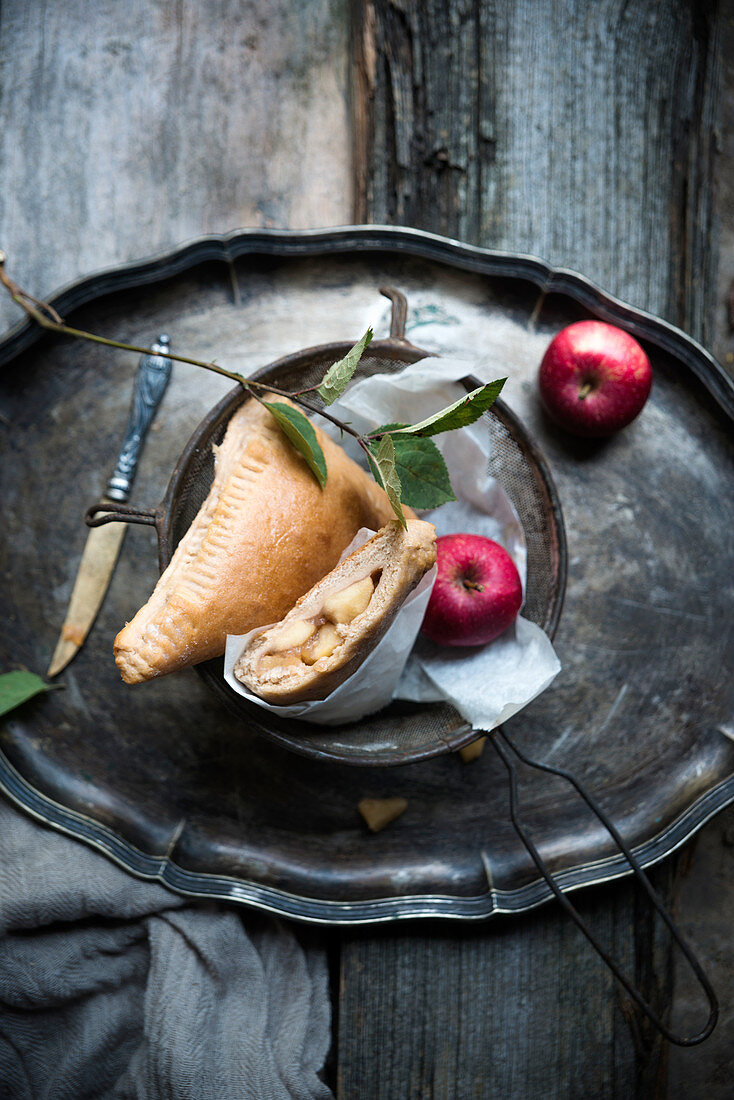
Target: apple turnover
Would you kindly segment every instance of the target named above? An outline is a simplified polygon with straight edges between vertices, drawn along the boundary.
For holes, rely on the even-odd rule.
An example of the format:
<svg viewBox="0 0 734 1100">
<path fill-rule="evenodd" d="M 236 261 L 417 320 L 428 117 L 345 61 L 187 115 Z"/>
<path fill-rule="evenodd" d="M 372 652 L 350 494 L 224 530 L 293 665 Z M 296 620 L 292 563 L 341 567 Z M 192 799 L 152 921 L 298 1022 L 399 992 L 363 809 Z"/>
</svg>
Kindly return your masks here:
<svg viewBox="0 0 734 1100">
<path fill-rule="evenodd" d="M 327 465 L 327 483 L 322 490 L 304 460 L 278 427 L 271 413 L 252 398 L 239 408 L 230 421 L 222 444 L 215 451 L 215 475 L 209 494 L 147 602 L 115 638 L 114 655 L 124 681 L 135 684 L 223 654 L 227 634 L 241 634 L 281 618 L 301 595 L 329 572 L 361 527 L 380 528 L 394 514 L 385 493 L 342 449 L 314 425 Z M 290 404 L 284 397 L 270 398 Z"/>
<path fill-rule="evenodd" d="M 406 530 L 394 519 L 345 559 L 298 601 L 283 619 L 252 637 L 234 667 L 234 676 L 250 690 L 271 704 L 290 704 L 325 698 L 354 672 L 382 638 L 406 598 L 436 561 L 436 533 L 432 523 L 409 519 Z"/>
</svg>

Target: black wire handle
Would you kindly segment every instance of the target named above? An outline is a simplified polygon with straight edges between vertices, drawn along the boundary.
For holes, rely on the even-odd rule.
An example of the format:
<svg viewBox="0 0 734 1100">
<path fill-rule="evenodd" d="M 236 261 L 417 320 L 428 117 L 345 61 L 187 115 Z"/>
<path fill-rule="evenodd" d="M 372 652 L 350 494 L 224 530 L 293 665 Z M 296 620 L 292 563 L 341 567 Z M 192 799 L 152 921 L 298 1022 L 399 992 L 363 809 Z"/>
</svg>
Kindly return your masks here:
<svg viewBox="0 0 734 1100">
<path fill-rule="evenodd" d="M 705 973 L 635 856 L 625 843 L 615 825 L 598 804 L 571 773 L 527 758 L 509 739 L 499 726 L 489 735 L 494 747 L 508 770 L 510 790 L 510 809 L 513 825 L 539 871 L 562 906 L 636 1004 L 668 1041 L 679 1046 L 692 1046 L 703 1042 L 712 1032 L 718 1019 L 719 1009 L 717 997 Z M 517 776 L 514 764 L 507 750 L 511 750 L 525 765 L 555 775 L 568 781 L 602 823 L 626 858 L 654 907 L 665 923 L 689 964 L 706 995 L 710 1008 L 709 1017 L 703 1029 L 693 1037 L 683 1037 L 673 1034 L 638 991 L 622 973 L 618 965 L 597 940 L 580 914 L 558 885 L 520 821 L 517 810 L 518 803 Z"/>
</svg>

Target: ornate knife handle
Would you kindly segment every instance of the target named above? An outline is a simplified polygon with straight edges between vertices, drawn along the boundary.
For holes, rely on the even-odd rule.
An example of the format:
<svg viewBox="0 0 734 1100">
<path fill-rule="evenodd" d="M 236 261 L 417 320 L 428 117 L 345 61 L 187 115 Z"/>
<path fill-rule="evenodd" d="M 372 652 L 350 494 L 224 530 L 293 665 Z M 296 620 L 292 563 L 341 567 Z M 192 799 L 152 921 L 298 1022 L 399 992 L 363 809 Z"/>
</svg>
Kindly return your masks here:
<svg viewBox="0 0 734 1100">
<path fill-rule="evenodd" d="M 171 374 L 172 360 L 166 356 L 170 343 L 168 335 L 161 334 L 151 350 L 156 354 L 143 355 L 140 360 L 135 378 L 133 397 L 124 439 L 114 472 L 108 483 L 105 494 L 108 499 L 121 502 L 127 501 L 135 474 L 138 460 L 145 437 L 168 384 Z"/>
</svg>

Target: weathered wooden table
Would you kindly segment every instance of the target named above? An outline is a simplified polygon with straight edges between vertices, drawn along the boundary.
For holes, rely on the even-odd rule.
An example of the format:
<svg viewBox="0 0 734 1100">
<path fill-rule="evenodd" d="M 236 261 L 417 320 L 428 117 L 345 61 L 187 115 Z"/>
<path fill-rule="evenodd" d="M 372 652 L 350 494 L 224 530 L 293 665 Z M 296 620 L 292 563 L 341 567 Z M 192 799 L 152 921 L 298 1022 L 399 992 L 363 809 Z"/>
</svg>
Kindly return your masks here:
<svg viewBox="0 0 734 1100">
<path fill-rule="evenodd" d="M 158 252 L 192 236 L 247 225 L 306 227 L 354 222 L 383 222 L 416 226 L 484 245 L 538 255 L 555 265 L 577 268 L 618 296 L 671 320 L 731 362 L 724 304 L 734 262 L 731 114 L 734 104 L 731 62 L 734 22 L 729 5 L 691 0 L 641 0 L 637 3 L 530 0 L 426 5 L 405 0 L 347 3 L 212 3 L 93 5 L 80 0 L 34 5 L 5 0 L 0 27 L 3 85 L 0 113 L 0 240 L 19 282 L 41 296 L 79 275 Z M 416 924 L 323 934 L 334 961 L 335 1030 L 329 1074 L 339 1097 L 535 1097 L 728 1096 L 734 1063 L 732 949 L 728 939 L 734 818 L 727 810 L 678 855 L 657 869 L 654 877 L 701 952 L 722 1001 L 722 1019 L 712 1040 L 696 1051 L 671 1050 L 641 1021 L 576 931 L 554 908 L 472 927 Z M 633 886 L 624 882 L 587 892 L 579 904 L 589 924 L 636 975 L 643 990 L 679 1024 L 702 1006 Z M 9 302 L 1 301 L 3 326 L 16 320 Z"/>
</svg>

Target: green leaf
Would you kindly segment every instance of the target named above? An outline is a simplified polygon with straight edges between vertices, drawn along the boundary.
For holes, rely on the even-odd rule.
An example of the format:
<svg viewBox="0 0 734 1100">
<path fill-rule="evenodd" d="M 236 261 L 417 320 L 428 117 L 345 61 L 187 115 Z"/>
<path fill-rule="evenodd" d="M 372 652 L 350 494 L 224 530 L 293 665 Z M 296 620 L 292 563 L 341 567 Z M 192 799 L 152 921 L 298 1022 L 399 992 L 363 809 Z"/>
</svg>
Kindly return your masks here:
<svg viewBox="0 0 734 1100">
<path fill-rule="evenodd" d="M 397 430 L 402 434 L 426 437 L 464 427 L 478 420 L 496 400 L 507 379 L 503 378 L 492 382 L 474 390 L 450 405 L 417 424 L 403 426 Z"/>
<path fill-rule="evenodd" d="M 38 694 L 52 690 L 54 686 L 46 683 L 34 673 L 18 670 L 0 674 L 0 716 L 7 713 Z"/>
<path fill-rule="evenodd" d="M 384 424 L 378 427 L 369 432 L 370 437 L 375 436 L 380 436 L 387 432 L 391 432 L 408 427 L 409 427 L 409 424 L 398 422 Z"/>
<path fill-rule="evenodd" d="M 362 338 L 351 349 L 346 356 L 331 366 L 324 376 L 317 390 L 326 405 L 330 405 L 342 395 L 353 375 L 364 351 L 373 338 L 373 330 L 369 327 Z"/>
<path fill-rule="evenodd" d="M 303 457 L 316 477 L 322 489 L 327 481 L 327 470 L 325 457 L 319 443 L 313 426 L 303 413 L 293 407 L 280 402 L 263 402 L 273 415 L 286 436 Z"/>
<path fill-rule="evenodd" d="M 383 441 L 390 438 L 393 442 L 395 467 L 402 489 L 401 497 L 404 504 L 417 509 L 432 509 L 456 498 L 451 485 L 445 461 L 437 446 L 431 439 L 411 436 L 392 435 L 383 437 Z"/>
<path fill-rule="evenodd" d="M 391 435 L 385 435 L 380 441 L 369 444 L 374 463 L 377 468 L 380 480 L 395 513 L 404 528 L 408 526 L 401 505 L 401 481 L 396 469 L 394 444 Z"/>
</svg>

